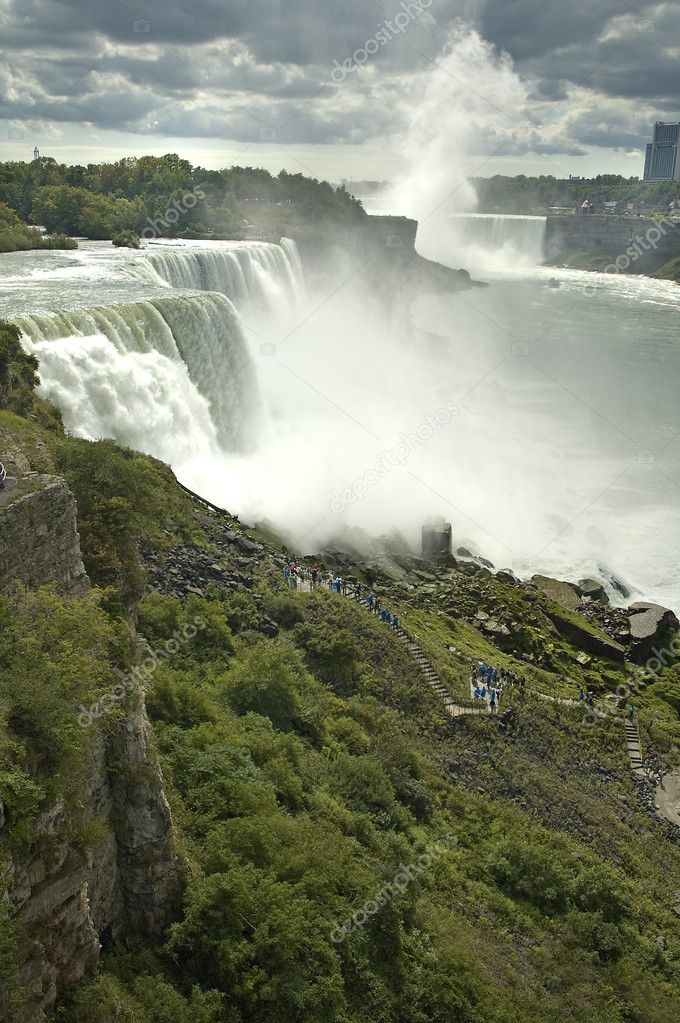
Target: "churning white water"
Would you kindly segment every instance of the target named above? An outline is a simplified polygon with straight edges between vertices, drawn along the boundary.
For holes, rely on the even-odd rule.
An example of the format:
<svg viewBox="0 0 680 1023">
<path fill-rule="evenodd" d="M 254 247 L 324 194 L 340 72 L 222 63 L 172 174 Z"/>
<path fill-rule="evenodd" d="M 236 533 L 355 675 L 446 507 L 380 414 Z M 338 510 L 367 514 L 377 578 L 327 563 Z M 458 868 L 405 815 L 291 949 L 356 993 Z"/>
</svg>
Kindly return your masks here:
<svg viewBox="0 0 680 1023">
<path fill-rule="evenodd" d="M 463 265 L 472 271 L 483 273 L 493 267 L 534 267 L 540 264 L 544 257 L 543 248 L 546 218 L 537 216 L 502 215 L 474 213 L 464 214 L 450 214 L 450 224 L 457 241 L 457 253 Z"/>
<path fill-rule="evenodd" d="M 613 572 L 639 593 L 680 608 L 679 557 L 680 419 L 676 394 L 680 371 L 680 294 L 674 286 L 644 278 L 618 278 L 503 263 L 510 244 L 531 258 L 533 234 L 513 217 L 510 223 L 480 229 L 480 247 L 490 252 L 489 288 L 415 300 L 411 325 L 396 335 L 389 312 L 344 273 L 324 294 L 305 294 L 294 245 L 266 253 L 244 244 L 205 247 L 167 244 L 141 254 L 96 243 L 72 254 L 18 253 L 0 257 L 0 314 L 18 321 L 39 361 L 44 391 L 61 408 L 68 430 L 89 438 L 108 436 L 171 462 L 184 482 L 247 520 L 267 519 L 286 532 L 300 549 L 312 549 L 341 529 L 360 526 L 377 535 L 397 526 L 416 546 L 420 522 L 435 513 L 452 520 L 457 541 L 474 541 L 495 563 L 528 574 L 538 570 L 568 578 Z M 448 262 L 463 264 L 455 247 Z"/>
<path fill-rule="evenodd" d="M 211 416 L 210 404 L 190 379 L 181 361 L 166 356 L 157 351 L 123 351 L 102 334 L 31 343 L 27 346 L 39 359 L 45 395 L 61 409 L 66 430 L 92 440 L 111 436 L 120 443 L 134 449 L 151 451 L 159 458 L 178 467 L 186 466 L 200 452 L 208 452 L 217 457 L 219 450 L 218 432 Z"/>
<path fill-rule="evenodd" d="M 27 347 L 43 342 L 35 352 L 39 356 L 46 394 L 50 398 L 54 379 L 50 371 L 58 365 L 47 357 L 49 342 L 60 341 L 58 364 L 63 370 L 70 357 L 84 370 L 88 364 L 83 359 L 84 351 L 102 336 L 108 341 L 110 351 L 117 354 L 116 365 L 120 368 L 159 365 L 158 393 L 164 392 L 168 366 L 174 366 L 175 380 L 185 379 L 184 390 L 190 387 L 205 399 L 218 436 L 226 450 L 240 450 L 251 445 L 258 420 L 259 398 L 256 377 L 240 320 L 231 302 L 221 294 L 202 294 L 166 297 L 87 310 L 81 309 L 17 317 L 16 322 L 27 339 Z M 129 372 L 116 383 L 113 375 L 109 373 L 109 380 L 119 396 L 120 416 L 132 413 L 131 401 L 136 408 L 139 397 L 128 388 Z M 87 436 L 95 429 L 101 380 L 93 379 L 92 408 Z M 57 404 L 68 411 L 70 421 L 78 422 L 70 403 L 69 391 L 62 389 Z M 149 451 L 156 437 L 143 428 L 138 434 L 145 442 L 138 446 Z M 108 409 L 100 426 L 100 436 L 112 436 Z M 167 434 L 162 429 L 165 414 L 159 416 L 159 437 L 165 449 Z M 145 353 L 145 361 L 133 357 Z M 161 456 L 159 447 L 150 452 Z M 80 387 L 87 387 L 87 376 Z M 95 368 L 94 356 L 89 364 Z"/>
</svg>

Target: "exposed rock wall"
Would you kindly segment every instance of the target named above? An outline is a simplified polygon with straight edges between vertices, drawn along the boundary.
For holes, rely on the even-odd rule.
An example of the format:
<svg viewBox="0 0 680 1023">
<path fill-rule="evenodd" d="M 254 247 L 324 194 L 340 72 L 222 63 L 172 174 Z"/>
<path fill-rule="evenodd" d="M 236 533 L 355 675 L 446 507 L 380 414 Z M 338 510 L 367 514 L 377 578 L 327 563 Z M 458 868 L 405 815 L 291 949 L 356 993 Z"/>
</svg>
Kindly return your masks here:
<svg viewBox="0 0 680 1023">
<path fill-rule="evenodd" d="M 178 883 L 177 859 L 174 852 L 171 816 L 158 761 L 150 745 L 150 731 L 142 696 L 131 697 L 122 719 L 91 728 L 91 744 L 82 776 L 72 780 L 72 789 L 38 816 L 30 846 L 8 853 L 13 820 L 0 801 L 0 881 L 7 881 L 7 894 L 20 930 L 20 977 L 28 998 L 21 1016 L 7 1015 L 0 997 L 0 1023 L 45 1023 L 59 994 L 94 969 L 103 944 L 132 932 L 158 935 L 170 919 Z M 30 588 L 53 582 L 62 594 L 78 598 L 90 589 L 80 550 L 75 501 L 64 480 L 30 473 L 0 493 L 0 593 L 8 590 L 17 579 Z"/>
<path fill-rule="evenodd" d="M 36 822 L 36 836 L 31 848 L 0 865 L 0 874 L 9 878 L 9 897 L 25 938 L 20 977 L 28 995 L 28 1005 L 20 1023 L 44 1023 L 59 992 L 81 980 L 96 964 L 102 945 L 133 932 L 158 935 L 168 922 L 177 888 L 177 863 L 173 848 L 172 823 L 158 762 L 149 746 L 149 729 L 143 704 L 135 705 L 110 733 L 94 733 L 86 778 L 79 780 L 77 790 L 45 811 Z M 0 1004 L 0 1019 L 14 1021 L 14 1017 L 4 1017 Z"/>
<path fill-rule="evenodd" d="M 388 216 L 368 216 L 350 226 L 337 225 L 331 222 L 319 221 L 293 232 L 308 279 L 313 283 L 332 287 L 342 277 L 348 282 L 362 283 L 383 296 L 390 305 L 403 301 L 409 302 L 415 295 L 426 292 L 451 292 L 467 289 L 475 285 L 467 271 L 450 268 L 422 257 L 416 252 L 417 221 L 406 217 Z"/>
<path fill-rule="evenodd" d="M 547 262 L 556 264 L 573 256 L 588 254 L 605 258 L 611 263 L 615 263 L 617 257 L 626 257 L 621 267 L 631 273 L 651 273 L 673 258 L 680 255 L 680 222 L 673 223 L 651 219 L 637 219 L 612 216 L 584 216 L 547 217 L 544 247 Z"/>
<path fill-rule="evenodd" d="M 17 483 L 9 482 L 4 490 L 0 491 L 0 592 L 6 592 L 14 580 L 20 580 L 30 589 L 53 582 L 62 594 L 78 596 L 89 590 L 89 581 L 82 562 L 75 501 L 64 480 L 53 477 L 29 474 L 20 478 Z"/>
</svg>

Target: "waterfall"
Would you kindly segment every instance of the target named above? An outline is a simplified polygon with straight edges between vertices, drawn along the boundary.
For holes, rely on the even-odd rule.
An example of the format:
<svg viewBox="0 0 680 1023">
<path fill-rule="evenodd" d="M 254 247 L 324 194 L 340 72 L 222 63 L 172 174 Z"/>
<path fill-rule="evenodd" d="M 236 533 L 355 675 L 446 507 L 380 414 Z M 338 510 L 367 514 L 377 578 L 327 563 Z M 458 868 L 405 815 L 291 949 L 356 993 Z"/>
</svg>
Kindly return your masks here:
<svg viewBox="0 0 680 1023">
<path fill-rule="evenodd" d="M 543 245 L 545 232 L 546 218 L 537 216 L 474 214 L 455 214 L 449 220 L 456 235 L 461 257 L 461 264 L 474 266 L 497 265 L 512 267 L 521 266 L 537 266 L 543 262 Z"/>
<path fill-rule="evenodd" d="M 192 406 L 202 421 L 207 410 L 220 445 L 227 451 L 245 450 L 251 443 L 261 407 L 255 372 L 244 338 L 241 322 L 231 302 L 222 294 L 207 293 L 163 298 L 106 307 L 34 314 L 15 320 L 24 335 L 26 347 L 38 356 L 46 394 L 53 397 L 69 422 L 71 398 L 64 384 L 68 362 L 90 376 L 76 388 L 75 398 L 83 402 L 88 386 L 92 386 L 87 435 L 97 429 L 97 418 L 101 412 L 100 436 L 121 436 L 111 430 L 111 403 L 124 410 L 128 404 L 138 410 L 143 392 L 138 379 L 131 388 L 135 369 L 150 382 L 149 400 L 151 404 L 175 386 L 175 401 L 187 392 L 187 409 Z M 184 417 L 180 415 L 172 431 L 183 443 Z M 100 372 L 96 356 L 102 358 L 111 372 Z M 196 408 L 197 396 L 207 404 L 202 412 Z M 112 418 L 121 421 L 122 414 Z"/>
<path fill-rule="evenodd" d="M 60 408 L 66 429 L 71 433 L 90 440 L 111 437 L 121 444 L 150 454 L 177 467 L 190 463 L 197 453 L 215 453 L 218 449 L 218 438 L 208 402 L 193 384 L 183 363 L 155 352 L 121 351 L 105 335 L 73 336 L 51 341 L 27 342 L 27 347 L 39 358 L 42 382 L 41 392 Z"/>
<path fill-rule="evenodd" d="M 225 295 L 241 310 L 244 306 L 271 311 L 293 303 L 300 297 L 303 284 L 302 267 L 295 243 L 289 239 L 282 239 L 281 245 L 254 242 L 242 243 L 209 243 L 176 245 L 172 247 L 161 245 L 151 250 L 125 270 L 128 275 L 157 283 L 161 282 L 173 288 L 215 292 Z"/>
</svg>

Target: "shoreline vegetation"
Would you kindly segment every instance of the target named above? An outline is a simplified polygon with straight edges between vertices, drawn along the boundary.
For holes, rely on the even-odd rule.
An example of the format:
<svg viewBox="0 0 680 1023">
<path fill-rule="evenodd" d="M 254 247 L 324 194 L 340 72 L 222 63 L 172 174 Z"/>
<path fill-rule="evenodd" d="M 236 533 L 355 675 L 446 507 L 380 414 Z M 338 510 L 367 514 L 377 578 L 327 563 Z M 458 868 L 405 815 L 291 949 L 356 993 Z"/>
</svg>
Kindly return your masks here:
<svg viewBox="0 0 680 1023">
<path fill-rule="evenodd" d="M 322 222 L 346 225 L 361 224 L 368 217 L 360 202 L 341 187 L 283 171 L 275 177 L 265 170 L 249 167 L 232 167 L 217 171 L 195 166 L 173 153 L 158 157 L 128 157 L 113 163 L 91 164 L 87 166 L 58 164 L 53 158 L 43 157 L 31 162 L 0 162 L 0 203 L 17 217 L 19 223 L 41 225 L 48 233 L 81 237 L 91 240 L 115 240 L 122 245 L 135 238 L 228 238 L 239 240 L 265 235 L 280 237 L 306 225 Z"/>
<path fill-rule="evenodd" d="M 76 240 L 64 234 L 45 235 L 37 228 L 24 223 L 11 208 L 0 202 L 0 253 L 46 249 L 77 249 L 78 245 Z"/>
</svg>

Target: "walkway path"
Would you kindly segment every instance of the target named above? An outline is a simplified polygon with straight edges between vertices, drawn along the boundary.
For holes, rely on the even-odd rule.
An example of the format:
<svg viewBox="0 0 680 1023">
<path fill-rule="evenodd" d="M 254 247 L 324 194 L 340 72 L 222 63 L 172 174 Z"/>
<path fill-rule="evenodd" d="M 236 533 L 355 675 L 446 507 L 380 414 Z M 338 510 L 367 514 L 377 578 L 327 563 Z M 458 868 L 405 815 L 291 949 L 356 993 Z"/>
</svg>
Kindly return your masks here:
<svg viewBox="0 0 680 1023">
<path fill-rule="evenodd" d="M 468 706 L 457 704 L 452 697 L 446 684 L 414 637 L 410 635 L 400 626 L 394 632 L 407 647 L 418 665 L 425 680 L 443 701 L 446 710 L 452 717 L 471 716 L 488 716 L 493 713 L 487 696 L 483 706 Z M 660 814 L 680 826 L 680 770 L 666 778 L 663 787 L 657 785 L 656 791 L 657 807 Z M 637 720 L 628 718 L 625 723 L 625 735 L 628 755 L 633 773 L 644 775 L 644 760 Z M 579 700 L 553 696 L 529 687 L 529 692 L 539 699 L 563 706 L 582 707 L 587 713 L 589 705 Z M 303 580 L 298 579 L 297 590 L 304 592 L 312 591 L 311 579 L 307 577 Z M 600 717 L 615 718 L 611 711 L 600 708 L 591 708 Z M 353 591 L 345 594 L 351 599 L 357 600 Z M 359 602 L 370 614 L 370 610 L 360 598 Z M 470 691 L 472 704 L 474 690 L 471 684 Z M 322 581 L 321 586 L 328 585 Z"/>
<path fill-rule="evenodd" d="M 488 715 L 491 711 L 491 707 L 469 707 L 458 705 L 454 702 L 446 685 L 432 665 L 422 649 L 416 641 L 405 632 L 404 628 L 400 627 L 394 630 L 396 634 L 406 645 L 419 666 L 427 682 L 442 699 L 447 711 L 452 717 Z"/>
</svg>

